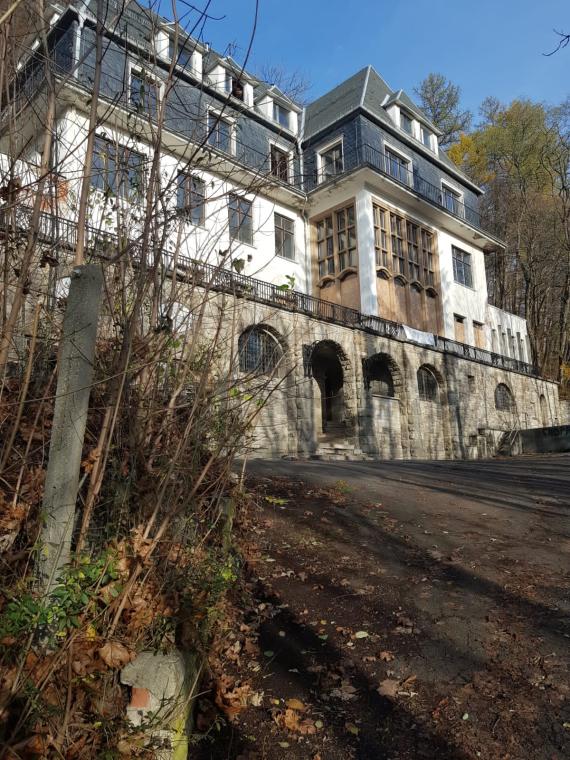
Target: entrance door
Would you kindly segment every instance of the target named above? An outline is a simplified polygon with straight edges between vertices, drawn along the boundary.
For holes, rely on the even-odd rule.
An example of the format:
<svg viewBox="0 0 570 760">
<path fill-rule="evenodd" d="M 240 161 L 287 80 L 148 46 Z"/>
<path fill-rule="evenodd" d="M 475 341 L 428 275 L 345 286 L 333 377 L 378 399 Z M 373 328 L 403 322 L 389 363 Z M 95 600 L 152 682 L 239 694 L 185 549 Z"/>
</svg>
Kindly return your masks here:
<svg viewBox="0 0 570 760">
<path fill-rule="evenodd" d="M 319 387 L 321 398 L 322 432 L 332 432 L 340 427 L 344 422 L 343 370 L 335 347 L 327 342 L 322 342 L 317 345 L 313 351 L 311 359 L 312 374 Z"/>
</svg>

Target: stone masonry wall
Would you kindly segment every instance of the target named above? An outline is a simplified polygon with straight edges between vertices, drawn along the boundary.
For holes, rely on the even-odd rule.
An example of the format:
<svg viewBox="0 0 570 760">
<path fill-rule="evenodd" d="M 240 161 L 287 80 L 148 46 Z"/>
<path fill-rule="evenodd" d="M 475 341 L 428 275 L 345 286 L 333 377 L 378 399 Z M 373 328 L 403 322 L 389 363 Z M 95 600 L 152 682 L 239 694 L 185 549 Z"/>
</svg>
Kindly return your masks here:
<svg viewBox="0 0 570 760">
<path fill-rule="evenodd" d="M 372 335 L 360 330 L 327 322 L 242 299 L 216 295 L 212 301 L 212 315 L 222 309 L 228 324 L 235 324 L 233 343 L 237 353 L 237 335 L 252 325 L 265 326 L 281 343 L 284 355 L 270 400 L 260 413 L 251 444 L 255 456 L 306 456 L 318 453 L 321 435 L 321 396 L 317 383 L 307 370 L 306 354 L 321 341 L 328 341 L 336 350 L 343 368 L 343 383 L 345 437 L 357 451 L 378 458 L 409 458 L 432 459 L 475 458 L 493 456 L 506 431 L 542 426 L 540 395 L 545 395 L 549 426 L 562 423 L 557 384 L 477 363 L 414 344 Z M 365 385 L 361 360 L 382 353 L 389 357 L 395 392 L 395 398 L 375 396 Z M 426 364 L 439 381 L 438 401 L 420 400 L 416 372 Z M 495 389 L 500 382 L 506 384 L 515 398 L 516 411 L 500 411 L 495 408 Z"/>
</svg>

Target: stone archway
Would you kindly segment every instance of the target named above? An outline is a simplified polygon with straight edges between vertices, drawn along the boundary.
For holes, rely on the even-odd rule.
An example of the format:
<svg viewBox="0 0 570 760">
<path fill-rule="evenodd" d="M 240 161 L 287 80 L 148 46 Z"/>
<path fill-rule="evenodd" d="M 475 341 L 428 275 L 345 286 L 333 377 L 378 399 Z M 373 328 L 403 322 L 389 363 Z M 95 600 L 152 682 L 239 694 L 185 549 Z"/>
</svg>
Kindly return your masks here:
<svg viewBox="0 0 570 760">
<path fill-rule="evenodd" d="M 324 340 L 317 343 L 312 349 L 310 363 L 311 374 L 317 384 L 320 394 L 320 428 L 318 432 L 342 435 L 346 434 L 347 416 L 345 398 L 345 371 L 346 357 L 338 345 L 332 341 Z"/>
</svg>

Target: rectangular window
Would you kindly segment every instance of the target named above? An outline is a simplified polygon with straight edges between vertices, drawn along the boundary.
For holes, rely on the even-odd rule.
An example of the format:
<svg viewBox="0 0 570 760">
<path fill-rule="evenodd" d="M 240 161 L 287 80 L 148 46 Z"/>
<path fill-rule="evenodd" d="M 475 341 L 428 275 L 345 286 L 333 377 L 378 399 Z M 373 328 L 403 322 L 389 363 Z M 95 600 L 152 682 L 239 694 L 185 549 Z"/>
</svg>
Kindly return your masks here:
<svg viewBox="0 0 570 760">
<path fill-rule="evenodd" d="M 486 348 L 486 343 L 485 339 L 484 326 L 483 324 L 473 320 L 474 342 L 475 346 L 482 349 Z"/>
<path fill-rule="evenodd" d="M 348 267 L 353 267 L 356 263 L 355 259 L 356 249 L 355 210 L 353 205 L 339 211 L 335 212 L 337 239 L 337 246 L 339 270 L 341 272 Z"/>
<path fill-rule="evenodd" d="M 425 286 L 435 286 L 435 269 L 434 236 L 430 231 L 411 221 L 389 212 L 373 203 L 373 213 L 376 267 L 384 267 L 396 275 L 401 274 L 421 283 Z"/>
<path fill-rule="evenodd" d="M 412 120 L 406 112 L 400 110 L 400 125 L 402 129 L 412 136 L 413 130 Z"/>
<path fill-rule="evenodd" d="M 273 103 L 273 120 L 279 124 L 283 127 L 289 129 L 290 127 L 290 114 L 289 110 L 285 108 L 281 105 L 277 103 Z"/>
<path fill-rule="evenodd" d="M 375 248 L 376 267 L 384 267 L 390 270 L 388 233 L 387 228 L 387 212 L 375 204 L 373 206 L 374 226 Z"/>
<path fill-rule="evenodd" d="M 426 128 L 422 126 L 421 129 L 421 140 L 424 145 L 430 149 L 431 149 L 431 135 L 430 131 Z"/>
<path fill-rule="evenodd" d="M 180 40 L 176 46 L 174 39 L 170 37 L 169 44 L 169 55 L 170 59 L 175 61 L 176 65 L 186 68 L 191 68 L 191 63 L 192 51 L 188 48 L 184 47 Z"/>
<path fill-rule="evenodd" d="M 355 206 L 351 205 L 336 211 L 316 223 L 317 241 L 317 254 L 319 270 L 319 278 L 340 272 L 349 267 L 356 266 L 357 251 Z"/>
<path fill-rule="evenodd" d="M 228 121 L 212 113 L 208 114 L 208 144 L 228 154 L 232 154 L 232 124 Z"/>
<path fill-rule="evenodd" d="M 177 207 L 191 223 L 197 226 L 204 226 L 205 222 L 205 182 L 201 178 L 184 173 L 179 173 L 177 179 Z"/>
<path fill-rule="evenodd" d="M 447 210 L 456 215 L 459 215 L 461 204 L 461 194 L 442 184 L 442 204 Z"/>
<path fill-rule="evenodd" d="M 144 72 L 133 69 L 131 72 L 129 97 L 131 106 L 139 113 L 156 117 L 160 95 L 160 83 Z"/>
<path fill-rule="evenodd" d="M 420 281 L 420 263 L 419 240 L 420 236 L 419 231 L 419 227 L 411 222 L 407 222 L 407 242 L 408 264 L 408 272 L 410 280 Z"/>
<path fill-rule="evenodd" d="M 344 170 L 342 143 L 340 143 L 320 154 L 321 168 L 321 182 L 327 181 L 330 178 L 341 174 Z"/>
<path fill-rule="evenodd" d="M 452 245 L 453 270 L 454 274 L 454 280 L 459 283 L 468 287 L 473 287 L 472 269 L 471 258 L 471 254 L 464 251 Z"/>
<path fill-rule="evenodd" d="M 294 221 L 280 214 L 274 213 L 275 235 L 275 251 L 277 255 L 290 260 L 294 260 L 295 256 L 294 243 Z"/>
<path fill-rule="evenodd" d="M 105 138 L 96 136 L 94 146 L 92 162 L 91 186 L 100 190 L 108 195 L 120 197 L 132 201 L 137 201 L 141 199 L 144 193 L 145 185 L 145 156 L 124 146 L 116 144 Z"/>
<path fill-rule="evenodd" d="M 387 170 L 388 174 L 399 181 L 405 184 L 410 184 L 410 180 L 409 161 L 387 148 L 385 150 Z"/>
<path fill-rule="evenodd" d="M 406 275 L 405 254 L 404 225 L 404 220 L 400 217 L 394 214 L 390 214 L 391 239 L 392 255 L 392 272 L 397 275 L 398 274 Z"/>
<path fill-rule="evenodd" d="M 272 145 L 270 149 L 270 169 L 271 175 L 284 182 L 288 182 L 289 166 L 288 168 L 289 157 L 288 153 L 275 146 Z"/>
<path fill-rule="evenodd" d="M 421 229 L 422 249 L 423 277 L 423 283 L 426 285 L 435 286 L 435 267 L 433 247 L 433 234 L 427 230 Z"/>
<path fill-rule="evenodd" d="M 242 197 L 232 193 L 229 197 L 229 225 L 230 239 L 253 245 L 253 227 L 252 202 Z"/>
<path fill-rule="evenodd" d="M 461 343 L 465 343 L 465 317 L 455 314 L 454 315 L 455 340 Z"/>
</svg>

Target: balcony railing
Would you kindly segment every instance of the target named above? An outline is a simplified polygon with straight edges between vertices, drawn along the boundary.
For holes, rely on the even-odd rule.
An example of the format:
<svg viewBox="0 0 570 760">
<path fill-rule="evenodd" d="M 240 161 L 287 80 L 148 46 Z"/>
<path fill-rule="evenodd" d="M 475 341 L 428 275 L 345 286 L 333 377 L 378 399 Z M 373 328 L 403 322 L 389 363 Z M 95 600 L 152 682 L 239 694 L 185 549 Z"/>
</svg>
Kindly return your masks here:
<svg viewBox="0 0 570 760">
<path fill-rule="evenodd" d="M 164 252 L 162 258 L 165 269 L 199 286 L 245 298 L 311 317 L 360 330 L 383 337 L 414 343 L 405 336 L 403 325 L 380 317 L 364 314 L 353 308 L 335 304 L 306 294 L 276 285 L 183 256 L 177 256 Z M 433 336 L 435 345 L 423 347 L 502 369 L 533 376 L 540 375 L 536 367 L 521 360 L 505 356 L 439 336 Z M 74 221 L 58 217 L 48 212 L 40 212 L 38 228 L 38 242 L 55 252 L 73 250 L 77 240 L 77 226 Z M 31 209 L 25 206 L 17 206 L 12 208 L 0 208 L 0 235 L 25 236 L 29 228 Z M 105 259 L 111 251 L 116 253 L 120 240 L 114 233 L 86 226 L 86 252 L 93 258 Z M 139 256 L 140 247 L 135 239 L 124 246 L 135 262 Z"/>
<path fill-rule="evenodd" d="M 324 169 L 315 172 L 310 185 L 307 189 L 313 189 L 327 182 L 335 180 L 339 177 L 356 169 L 364 167 L 370 168 L 385 176 L 414 193 L 431 204 L 444 210 L 452 216 L 466 222 L 470 225 L 479 229 L 483 229 L 479 212 L 464 203 L 458 197 L 451 200 L 449 195 L 444 194 L 442 189 L 422 178 L 419 174 L 392 160 L 378 148 L 367 144 L 363 144 L 345 153 L 343 157 L 342 170 L 333 173 Z"/>
</svg>

